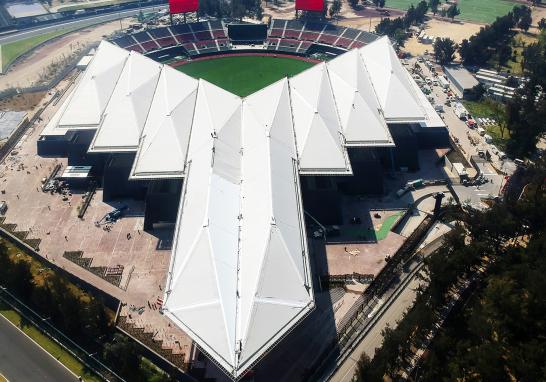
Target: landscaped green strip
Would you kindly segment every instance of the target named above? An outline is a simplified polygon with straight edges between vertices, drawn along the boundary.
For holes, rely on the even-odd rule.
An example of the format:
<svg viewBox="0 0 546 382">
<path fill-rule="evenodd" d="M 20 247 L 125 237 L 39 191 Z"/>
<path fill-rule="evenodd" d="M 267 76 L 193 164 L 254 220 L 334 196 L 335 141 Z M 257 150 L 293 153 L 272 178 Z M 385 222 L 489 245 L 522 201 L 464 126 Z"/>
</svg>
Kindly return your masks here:
<svg viewBox="0 0 546 382">
<path fill-rule="evenodd" d="M 380 230 L 368 229 L 363 229 L 363 228 L 354 226 L 343 229 L 343 234 L 355 237 L 361 240 L 372 241 L 380 241 L 385 239 L 392 228 L 396 222 L 404 213 L 404 211 L 400 211 L 386 218 L 379 229 Z"/>
<path fill-rule="evenodd" d="M 474 118 L 482 117 L 495 119 L 498 118 L 492 108 L 490 103 L 483 101 L 463 101 L 463 104 Z M 500 128 L 497 123 L 493 125 L 482 126 L 486 131 L 493 139 L 493 144 L 502 150 L 506 150 L 506 144 L 511 135 L 509 131 L 506 127 L 502 133 Z"/>
<path fill-rule="evenodd" d="M 496 17 L 503 16 L 511 11 L 516 2 L 511 0 L 459 0 L 457 4 L 461 12 L 461 14 L 455 18 L 459 19 L 484 23 L 490 23 L 494 21 Z M 415 7 L 421 0 L 386 0 L 385 7 L 400 9 L 406 11 L 412 3 Z"/>
<path fill-rule="evenodd" d="M 95 2 L 89 3 L 84 3 L 64 6 L 57 8 L 56 12 L 62 12 L 73 11 L 81 9 L 89 9 L 109 6 L 129 3 L 138 1 L 136 0 L 112 0 L 110 1 Z"/>
<path fill-rule="evenodd" d="M 84 365 L 70 354 L 31 324 L 25 321 L 19 314 L 0 300 L 0 314 L 10 321 L 36 342 L 41 347 L 78 376 L 82 376 L 84 381 L 101 382 L 102 380 L 87 370 Z"/>
<path fill-rule="evenodd" d="M 197 61 L 179 66 L 177 69 L 195 78 L 202 78 L 222 88 L 242 97 L 248 96 L 258 90 L 287 76 L 292 76 L 314 65 L 313 63 L 293 58 L 269 56 L 233 56 Z"/>
<path fill-rule="evenodd" d="M 376 236 L 378 241 L 385 239 L 392 228 L 398 219 L 399 217 L 403 215 L 403 212 L 399 212 L 395 214 L 386 218 L 381 227 L 377 232 L 376 230 Z"/>
<path fill-rule="evenodd" d="M 1 64 L 2 72 L 14 61 L 19 57 L 39 45 L 47 41 L 71 32 L 79 28 L 69 28 L 42 34 L 40 35 L 12 42 L 1 45 Z"/>
</svg>

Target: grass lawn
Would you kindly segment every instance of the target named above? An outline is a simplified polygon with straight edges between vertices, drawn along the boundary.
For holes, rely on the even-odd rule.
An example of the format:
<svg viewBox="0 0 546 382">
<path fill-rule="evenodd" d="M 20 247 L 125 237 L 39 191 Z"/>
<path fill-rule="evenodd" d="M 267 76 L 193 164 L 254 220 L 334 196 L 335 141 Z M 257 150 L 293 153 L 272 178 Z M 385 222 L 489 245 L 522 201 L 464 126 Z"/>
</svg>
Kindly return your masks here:
<svg viewBox="0 0 546 382">
<path fill-rule="evenodd" d="M 523 75 L 522 67 L 521 63 L 523 58 L 522 54 L 525 47 L 529 45 L 538 41 L 537 36 L 532 34 L 528 33 L 517 32 L 512 39 L 512 45 L 511 43 L 513 54 L 512 58 L 503 66 L 499 69 L 515 74 L 513 75 Z M 499 70 L 498 64 L 493 58 L 489 63 L 491 69 L 495 70 Z"/>
<path fill-rule="evenodd" d="M 0 301 L 0 314 L 22 330 L 26 334 L 42 347 L 46 351 L 58 360 L 69 369 L 77 375 L 81 375 L 84 381 L 99 382 L 102 380 L 91 373 L 75 358 L 56 343 L 40 332 L 37 328 L 26 322 L 24 320 L 19 314 Z"/>
<path fill-rule="evenodd" d="M 119 4 L 123 4 L 128 3 L 135 2 L 138 0 L 112 0 L 110 1 L 101 1 L 85 3 L 79 3 L 71 5 L 62 6 L 57 9 L 57 12 L 62 12 L 73 11 L 81 9 L 90 9 L 100 7 L 110 6 Z"/>
<path fill-rule="evenodd" d="M 505 15 L 511 10 L 516 3 L 515 1 L 507 0 L 459 0 L 458 5 L 462 13 L 455 19 L 459 19 L 484 23 L 490 23 L 494 21 L 496 17 Z M 419 0 L 386 0 L 385 6 L 405 10 L 413 3 L 415 7 L 419 2 Z"/>
<path fill-rule="evenodd" d="M 473 117 L 473 118 L 482 117 L 497 119 L 498 118 L 495 113 L 491 108 L 488 103 L 480 101 L 479 102 L 473 101 L 463 101 L 464 105 Z M 506 128 L 504 131 L 504 135 L 501 134 L 501 128 L 497 125 L 490 125 L 488 126 L 484 126 L 484 128 L 489 135 L 493 138 L 493 144 L 502 150 L 505 150 L 507 141 L 510 135 L 509 130 Z"/>
<path fill-rule="evenodd" d="M 61 30 L 47 33 L 40 35 L 17 41 L 0 45 L 1 53 L 1 65 L 2 73 L 9 64 L 28 51 L 45 42 L 56 37 L 66 34 L 75 30 L 73 27 Z"/>
<path fill-rule="evenodd" d="M 369 230 L 358 227 L 353 227 L 342 230 L 344 234 L 348 234 L 363 240 L 372 241 L 380 241 L 385 239 L 392 228 L 396 222 L 404 213 L 404 211 L 400 211 L 386 218 L 379 229 L 380 230 Z"/>
<path fill-rule="evenodd" d="M 247 96 L 286 76 L 291 76 L 301 72 L 314 65 L 313 63 L 291 58 L 267 56 L 238 56 L 236 57 L 225 57 L 193 62 L 177 67 L 177 69 L 195 78 L 202 78 L 222 88 L 242 97 Z"/>
</svg>

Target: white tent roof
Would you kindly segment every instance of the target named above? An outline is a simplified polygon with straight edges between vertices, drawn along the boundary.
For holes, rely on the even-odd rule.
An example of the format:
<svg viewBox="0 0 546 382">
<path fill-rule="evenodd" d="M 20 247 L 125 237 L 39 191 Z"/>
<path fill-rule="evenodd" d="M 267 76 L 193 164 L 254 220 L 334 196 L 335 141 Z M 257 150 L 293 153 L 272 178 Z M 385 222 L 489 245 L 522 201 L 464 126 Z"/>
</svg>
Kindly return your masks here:
<svg viewBox="0 0 546 382">
<path fill-rule="evenodd" d="M 136 52 L 132 51 L 119 78 L 96 134 L 91 144 L 89 151 L 94 152 L 107 151 L 105 152 L 137 151 L 140 136 L 144 127 L 161 71 L 162 65 Z"/>
<path fill-rule="evenodd" d="M 64 128 L 58 127 L 59 122 L 63 114 L 67 108 L 71 101 L 75 91 L 73 88 L 66 97 L 59 108 L 51 118 L 42 131 L 40 136 L 63 136 L 67 133 L 68 129 Z"/>
<path fill-rule="evenodd" d="M 175 70 L 152 61 L 135 52 L 129 53 L 103 42 L 73 93 L 50 122 L 48 129 L 98 128 L 89 151 L 106 152 L 137 151 L 130 178 L 185 178 L 178 215 L 164 307 L 166 315 L 182 328 L 232 376 L 238 377 L 299 322 L 314 307 L 299 181 L 299 174 L 351 175 L 346 146 L 393 146 L 386 122 L 425 122 L 426 98 L 420 97 L 409 75 L 401 65 L 387 39 L 379 39 L 363 49 L 348 52 L 326 64 L 319 64 L 290 79 L 284 79 L 242 99 L 203 80 L 197 81 Z M 70 125 L 60 125 L 63 119 L 70 121 Z"/>
<path fill-rule="evenodd" d="M 141 136 L 141 140 L 131 174 L 132 178 L 151 178 L 179 176 L 180 178 L 183 174 L 186 158 L 197 93 L 198 81 L 166 65 L 162 70 L 159 80 L 144 128 Z"/>
<path fill-rule="evenodd" d="M 326 68 L 326 64 L 320 63 L 290 79 L 290 92 L 297 147 L 299 155 L 299 167 L 301 172 L 306 174 L 343 173 L 351 174 L 347 152 L 345 148 L 336 106 Z"/>
<path fill-rule="evenodd" d="M 242 105 L 240 99 L 206 82 L 201 82 L 198 93 L 192 138 L 190 142 L 186 183 L 177 227 L 170 274 L 164 306 L 164 313 L 190 333 L 197 343 L 233 376 L 238 376 L 314 307 L 299 192 L 294 138 L 290 122 L 287 79 L 284 79 L 247 98 Z M 277 280 L 282 273 L 282 284 Z"/>
<path fill-rule="evenodd" d="M 400 62 L 391 44 L 389 39 L 385 36 L 361 48 L 360 53 L 372 80 L 373 85 L 384 113 L 385 119 L 389 122 L 412 122 L 424 120 L 424 113 L 421 107 L 419 100 L 415 91 L 411 85 L 412 80 L 408 78 L 407 72 Z"/>
<path fill-rule="evenodd" d="M 383 117 L 383 112 L 377 98 L 371 79 L 358 50 L 353 50 L 335 58 L 327 64 L 328 71 L 340 118 L 343 132 L 347 145 L 359 146 L 364 145 L 393 145 L 393 140 Z"/>
<path fill-rule="evenodd" d="M 238 250 L 239 212 L 241 184 L 241 99 L 211 84 L 201 83 L 197 98 L 193 132 L 188 153 L 188 165 L 182 202 L 179 213 L 165 303 L 165 314 L 191 334 L 193 339 L 229 371 L 234 365 L 235 342 L 235 332 Z"/>
<path fill-rule="evenodd" d="M 129 56 L 129 52 L 103 40 L 99 46 L 95 55 L 91 63 L 86 70 L 74 91 L 74 95 L 59 121 L 58 126 L 61 128 L 80 129 L 91 129 L 96 128 L 99 123 L 120 75 Z"/>
</svg>

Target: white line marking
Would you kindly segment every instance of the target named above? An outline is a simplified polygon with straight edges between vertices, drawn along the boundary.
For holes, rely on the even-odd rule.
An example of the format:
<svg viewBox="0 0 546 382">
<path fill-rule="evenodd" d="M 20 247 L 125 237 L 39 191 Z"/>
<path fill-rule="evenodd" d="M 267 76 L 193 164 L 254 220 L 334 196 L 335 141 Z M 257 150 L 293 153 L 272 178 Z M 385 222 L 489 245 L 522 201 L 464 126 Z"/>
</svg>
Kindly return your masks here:
<svg viewBox="0 0 546 382">
<path fill-rule="evenodd" d="M 77 378 L 78 378 L 78 376 L 66 366 L 62 363 L 50 353 L 47 351 L 40 345 L 23 331 L 16 325 L 6 318 L 4 315 L 0 314 L 0 318 L 1 317 L 15 328 L 35 344 L 35 345 L 52 358 Z M 48 337 L 44 334 L 37 328 L 38 332 L 39 330 L 42 335 Z"/>
</svg>

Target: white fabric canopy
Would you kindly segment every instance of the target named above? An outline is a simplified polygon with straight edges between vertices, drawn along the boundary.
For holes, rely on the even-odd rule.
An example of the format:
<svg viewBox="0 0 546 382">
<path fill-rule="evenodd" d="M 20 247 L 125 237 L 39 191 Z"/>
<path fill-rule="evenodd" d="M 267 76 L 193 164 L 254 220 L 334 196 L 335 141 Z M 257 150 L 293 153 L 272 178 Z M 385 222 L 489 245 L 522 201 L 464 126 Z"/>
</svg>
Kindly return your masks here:
<svg viewBox="0 0 546 382">
<path fill-rule="evenodd" d="M 387 122 L 417 122 L 425 120 L 425 116 L 418 97 L 414 89 L 411 84 L 412 80 L 398 58 L 391 44 L 389 39 L 385 36 L 361 48 L 360 53 L 371 79 Z"/>
<path fill-rule="evenodd" d="M 325 63 L 314 66 L 290 79 L 290 91 L 295 133 L 300 162 L 299 167 L 301 172 L 306 174 L 343 173 L 351 173 L 350 165 L 345 147 L 335 103 Z"/>
<path fill-rule="evenodd" d="M 101 120 L 105 109 L 116 86 L 119 77 L 129 56 L 129 52 L 103 40 L 98 48 L 92 61 L 88 66 L 80 81 L 78 83 L 71 101 L 67 106 L 62 115 L 58 124 L 59 128 L 82 129 L 92 129 L 97 127 Z"/>
<path fill-rule="evenodd" d="M 131 175 L 133 179 L 144 178 L 156 178 L 177 176 L 179 177 L 183 175 L 187 152 L 197 93 L 198 81 L 166 65 L 162 70 L 159 80 L 144 128 Z"/>
<path fill-rule="evenodd" d="M 45 129 L 43 136 L 57 129 L 61 132 L 83 128 L 97 129 L 89 151 L 98 152 L 136 152 L 130 179 L 185 178 L 178 214 L 163 312 L 183 329 L 233 377 L 239 377 L 314 308 L 313 294 L 299 181 L 299 174 L 351 175 L 347 147 L 394 146 L 386 122 L 434 122 L 435 113 L 398 60 L 387 38 L 382 38 L 360 49 L 348 52 L 327 63 L 321 63 L 289 79 L 283 79 L 243 99 L 203 80 L 195 80 L 167 66 L 161 65 L 135 52 L 129 53 L 106 42 L 102 43 L 77 86 Z"/>
<path fill-rule="evenodd" d="M 377 98 L 371 79 L 358 50 L 353 50 L 335 58 L 327 64 L 328 71 L 341 122 L 343 132 L 347 146 L 377 145 L 382 146 L 393 145 L 393 141 L 383 116 L 383 112 Z"/>
<path fill-rule="evenodd" d="M 162 65 L 138 53 L 132 51 L 118 80 L 101 122 L 91 144 L 89 151 L 94 152 L 110 152 L 137 151 L 139 139 L 145 124 L 160 74 Z"/>
</svg>

